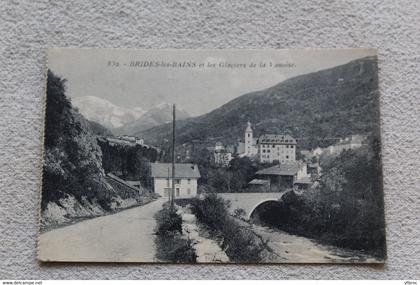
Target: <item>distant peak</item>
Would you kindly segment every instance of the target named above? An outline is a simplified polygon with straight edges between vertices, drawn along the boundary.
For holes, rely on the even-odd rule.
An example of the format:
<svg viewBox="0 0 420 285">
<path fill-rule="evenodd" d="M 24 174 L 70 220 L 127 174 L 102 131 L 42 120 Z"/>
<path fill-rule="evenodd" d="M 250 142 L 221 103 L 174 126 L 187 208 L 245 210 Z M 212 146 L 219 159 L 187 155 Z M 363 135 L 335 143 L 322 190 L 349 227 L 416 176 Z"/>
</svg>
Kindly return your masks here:
<svg viewBox="0 0 420 285">
<path fill-rule="evenodd" d="M 166 102 L 162 102 L 154 106 L 154 108 L 159 108 L 159 109 L 171 107 L 171 104 L 170 104 Z"/>
<path fill-rule="evenodd" d="M 142 108 L 138 106 L 133 108 L 127 108 L 119 106 L 105 99 L 89 95 L 86 96 L 76 97 L 72 100 L 73 105 L 77 107 L 79 111 L 83 116 L 89 120 L 93 121 L 102 125 L 109 128 L 117 128 L 122 126 L 137 119 L 142 116 L 145 112 Z"/>
</svg>

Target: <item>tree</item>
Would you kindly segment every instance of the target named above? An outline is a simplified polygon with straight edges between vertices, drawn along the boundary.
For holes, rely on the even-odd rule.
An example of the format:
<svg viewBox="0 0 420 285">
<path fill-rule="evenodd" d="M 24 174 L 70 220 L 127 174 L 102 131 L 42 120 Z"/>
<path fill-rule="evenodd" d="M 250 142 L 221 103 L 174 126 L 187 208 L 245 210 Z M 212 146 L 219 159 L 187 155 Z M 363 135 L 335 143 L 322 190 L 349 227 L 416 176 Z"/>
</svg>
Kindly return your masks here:
<svg viewBox="0 0 420 285">
<path fill-rule="evenodd" d="M 109 209 L 111 201 L 109 194 L 110 187 L 105 180 L 101 161 L 102 153 L 92 133 L 88 123 L 83 116 L 73 109 L 69 99 L 65 96 L 65 80 L 48 71 L 46 116 L 45 129 L 45 157 L 43 175 L 42 209 L 46 208 L 49 202 L 54 202 L 60 205 L 60 199 L 72 196 L 80 203 L 91 202 L 97 201 L 104 209 Z"/>
<path fill-rule="evenodd" d="M 279 207 L 270 212 L 270 217 L 274 216 L 278 219 L 273 222 L 280 228 L 289 232 L 319 239 L 329 243 L 344 247 L 367 250 L 380 257 L 384 257 L 385 251 L 385 241 L 383 207 L 383 196 L 381 182 L 381 164 L 378 149 L 371 141 L 369 145 L 356 150 L 343 151 L 339 156 L 321 156 L 322 173 L 319 186 L 308 190 L 301 195 L 297 195 L 293 192 L 285 193 L 280 202 Z"/>
</svg>

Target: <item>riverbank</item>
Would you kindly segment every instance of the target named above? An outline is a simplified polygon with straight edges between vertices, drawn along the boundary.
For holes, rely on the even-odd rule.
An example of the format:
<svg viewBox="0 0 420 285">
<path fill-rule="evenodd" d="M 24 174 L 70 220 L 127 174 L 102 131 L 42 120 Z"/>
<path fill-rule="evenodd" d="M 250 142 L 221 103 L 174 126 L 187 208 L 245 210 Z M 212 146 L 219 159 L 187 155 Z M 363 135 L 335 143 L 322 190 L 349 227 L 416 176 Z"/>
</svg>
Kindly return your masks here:
<svg viewBox="0 0 420 285">
<path fill-rule="evenodd" d="M 280 230 L 243 222 L 254 232 L 267 242 L 267 246 L 271 249 L 273 253 L 270 257 L 270 259 L 264 262 L 285 263 L 382 263 L 382 261 L 361 251 L 346 249 L 334 246 L 324 245 L 314 240 L 304 237 L 290 234 Z"/>
<path fill-rule="evenodd" d="M 181 216 L 182 220 L 182 231 L 185 236 L 192 241 L 192 246 L 194 249 L 197 256 L 196 262 L 205 263 L 226 263 L 230 262 L 229 258 L 219 245 L 215 240 L 211 239 L 210 234 L 204 228 L 197 220 L 194 214 L 192 214 L 190 209 L 187 205 L 187 207 L 179 207 L 177 213 Z"/>
</svg>

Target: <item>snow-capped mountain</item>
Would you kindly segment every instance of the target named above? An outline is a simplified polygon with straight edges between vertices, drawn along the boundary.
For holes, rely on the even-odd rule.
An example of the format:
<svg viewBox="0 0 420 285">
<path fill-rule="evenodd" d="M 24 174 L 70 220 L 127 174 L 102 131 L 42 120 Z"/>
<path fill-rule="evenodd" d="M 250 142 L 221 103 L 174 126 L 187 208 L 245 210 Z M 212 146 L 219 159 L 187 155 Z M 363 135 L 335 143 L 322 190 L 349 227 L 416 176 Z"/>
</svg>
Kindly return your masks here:
<svg viewBox="0 0 420 285">
<path fill-rule="evenodd" d="M 172 119 L 172 105 L 168 103 L 164 102 L 156 105 L 146 112 L 141 116 L 137 119 L 124 125 L 124 126 L 116 130 L 116 133 L 122 134 L 126 134 L 135 135 L 144 130 L 163 124 L 170 122 Z M 176 112 L 176 119 L 184 119 L 190 117 L 187 111 L 177 107 Z"/>
<path fill-rule="evenodd" d="M 141 117 L 146 112 L 140 107 L 130 108 L 126 108 L 118 106 L 104 99 L 93 96 L 85 96 L 81 97 L 77 97 L 72 100 L 72 104 L 79 109 L 79 112 L 87 119 L 98 123 L 108 128 L 113 129 L 119 128 L 123 126 L 128 123 L 132 122 Z"/>
</svg>

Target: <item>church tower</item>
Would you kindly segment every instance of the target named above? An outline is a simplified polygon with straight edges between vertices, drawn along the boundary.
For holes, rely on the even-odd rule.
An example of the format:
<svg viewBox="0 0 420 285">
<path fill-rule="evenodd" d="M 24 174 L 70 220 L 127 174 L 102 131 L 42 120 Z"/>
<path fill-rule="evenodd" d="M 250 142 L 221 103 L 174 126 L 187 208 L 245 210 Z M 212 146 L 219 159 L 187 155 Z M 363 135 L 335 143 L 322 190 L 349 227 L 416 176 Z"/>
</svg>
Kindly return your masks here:
<svg viewBox="0 0 420 285">
<path fill-rule="evenodd" d="M 248 120 L 247 125 L 247 127 L 245 131 L 245 154 L 250 156 L 251 155 L 253 154 L 253 131 L 251 125 L 251 124 Z"/>
</svg>

